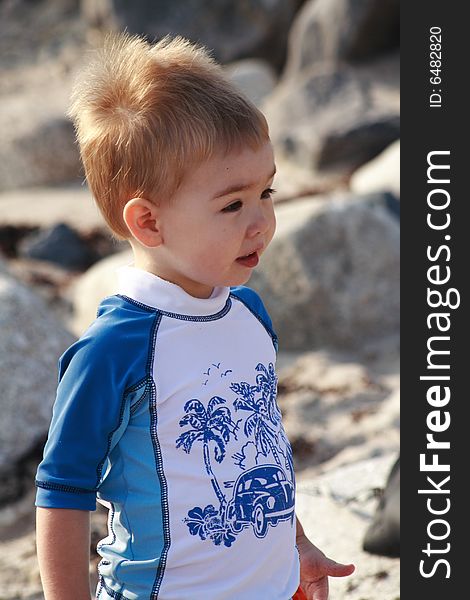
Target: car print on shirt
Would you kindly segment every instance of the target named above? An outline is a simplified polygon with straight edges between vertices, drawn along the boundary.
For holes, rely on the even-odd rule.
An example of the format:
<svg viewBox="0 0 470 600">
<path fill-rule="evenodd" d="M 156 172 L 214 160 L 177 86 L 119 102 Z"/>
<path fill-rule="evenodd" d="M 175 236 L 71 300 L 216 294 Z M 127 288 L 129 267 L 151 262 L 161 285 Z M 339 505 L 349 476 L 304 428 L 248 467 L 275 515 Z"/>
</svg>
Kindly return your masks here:
<svg viewBox="0 0 470 600">
<path fill-rule="evenodd" d="M 276 465 L 264 465 L 254 467 L 241 474 L 235 484 L 233 497 L 227 507 L 226 520 L 234 533 L 238 533 L 251 524 L 256 537 L 261 538 L 265 537 L 269 525 L 276 526 L 280 521 L 289 520 L 294 521 L 295 497 L 294 486 L 286 477 L 285 473 Z"/>
<path fill-rule="evenodd" d="M 240 533 L 251 526 L 255 536 L 260 539 L 267 535 L 269 526 L 276 527 L 279 522 L 291 520 L 291 527 L 294 522 L 295 497 L 292 452 L 281 422 L 281 414 L 276 402 L 277 380 L 272 362 L 267 367 L 259 362 L 256 367 L 256 385 L 245 382 L 227 382 L 228 388 L 235 396 L 233 403 L 234 410 L 245 417 L 235 422 L 224 398 L 217 396 L 211 397 L 206 406 L 195 397 L 184 404 L 185 414 L 179 422 L 180 427 L 189 427 L 176 439 L 176 448 L 182 448 L 188 455 L 196 445 L 202 444 L 202 455 L 206 472 L 219 505 L 196 506 L 188 510 L 188 516 L 183 519 L 192 535 L 198 535 L 201 540 L 209 539 L 216 545 L 230 547 Z M 216 467 L 228 458 L 243 472 L 234 480 L 224 482 L 225 488 L 233 488 L 232 495 L 228 497 L 219 482 Z M 227 456 L 226 446 L 235 442 L 239 445 L 231 457 Z M 211 365 L 219 370 L 221 363 Z M 232 370 L 222 370 L 228 374 Z M 213 467 L 212 458 L 216 461 Z"/>
</svg>

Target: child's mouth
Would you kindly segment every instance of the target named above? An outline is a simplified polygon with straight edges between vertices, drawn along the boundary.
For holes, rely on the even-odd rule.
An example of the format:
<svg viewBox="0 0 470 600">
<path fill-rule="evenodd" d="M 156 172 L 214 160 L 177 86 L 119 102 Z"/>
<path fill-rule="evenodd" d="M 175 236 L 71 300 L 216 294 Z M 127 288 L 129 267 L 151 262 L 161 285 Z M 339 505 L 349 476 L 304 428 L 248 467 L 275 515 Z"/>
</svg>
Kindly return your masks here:
<svg viewBox="0 0 470 600">
<path fill-rule="evenodd" d="M 258 253 L 257 251 L 245 256 L 237 258 L 236 261 L 237 262 L 242 265 L 247 267 L 252 268 L 256 267 L 259 262 L 259 258 Z"/>
</svg>

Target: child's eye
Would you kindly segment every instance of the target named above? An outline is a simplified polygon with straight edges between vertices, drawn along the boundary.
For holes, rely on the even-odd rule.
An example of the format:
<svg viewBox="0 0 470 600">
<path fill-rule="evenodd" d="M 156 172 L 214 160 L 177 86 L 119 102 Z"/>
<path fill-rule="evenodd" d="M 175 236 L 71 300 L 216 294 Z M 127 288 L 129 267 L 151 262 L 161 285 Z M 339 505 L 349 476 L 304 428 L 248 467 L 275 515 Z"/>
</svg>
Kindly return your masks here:
<svg viewBox="0 0 470 600">
<path fill-rule="evenodd" d="M 221 211 L 225 213 L 236 212 L 241 209 L 242 205 L 242 201 L 238 200 L 229 205 L 223 209 Z"/>
<path fill-rule="evenodd" d="M 272 197 L 271 196 L 276 192 L 276 190 L 272 188 L 268 188 L 262 192 L 261 198 L 263 199 L 267 199 Z"/>
</svg>

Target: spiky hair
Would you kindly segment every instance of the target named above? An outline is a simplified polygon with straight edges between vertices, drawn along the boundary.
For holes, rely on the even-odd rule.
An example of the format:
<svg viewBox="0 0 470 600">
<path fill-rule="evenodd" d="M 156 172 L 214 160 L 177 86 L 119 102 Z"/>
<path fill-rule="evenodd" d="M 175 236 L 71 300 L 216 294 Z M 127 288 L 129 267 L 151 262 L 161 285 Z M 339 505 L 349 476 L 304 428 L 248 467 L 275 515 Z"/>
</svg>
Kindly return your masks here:
<svg viewBox="0 0 470 600">
<path fill-rule="evenodd" d="M 135 197 L 143 197 L 151 201 L 166 201 L 176 191 L 187 171 L 218 152 L 225 153 L 247 145 L 255 149 L 268 139 L 268 128 L 263 114 L 225 78 L 222 68 L 212 59 L 207 50 L 181 37 L 165 37 L 154 45 L 137 36 L 121 33 L 110 35 L 78 77 L 73 92 L 69 114 L 73 120 L 88 184 L 99 207 L 112 231 L 119 237 L 128 238 L 129 233 L 122 217 L 122 211 L 127 201 Z"/>
</svg>

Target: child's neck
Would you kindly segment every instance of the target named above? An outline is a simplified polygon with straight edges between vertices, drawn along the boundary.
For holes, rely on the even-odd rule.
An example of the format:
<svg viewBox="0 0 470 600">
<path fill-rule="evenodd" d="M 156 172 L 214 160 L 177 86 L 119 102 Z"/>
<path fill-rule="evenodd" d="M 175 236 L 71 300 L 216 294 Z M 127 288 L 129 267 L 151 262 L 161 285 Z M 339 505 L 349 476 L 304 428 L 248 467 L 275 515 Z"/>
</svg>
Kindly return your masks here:
<svg viewBox="0 0 470 600">
<path fill-rule="evenodd" d="M 178 286 L 191 296 L 202 299 L 207 299 L 211 297 L 215 288 L 210 286 L 191 281 L 181 281 L 159 265 L 159 264 L 146 254 L 134 251 L 134 266 L 139 269 L 146 271 Z"/>
</svg>

